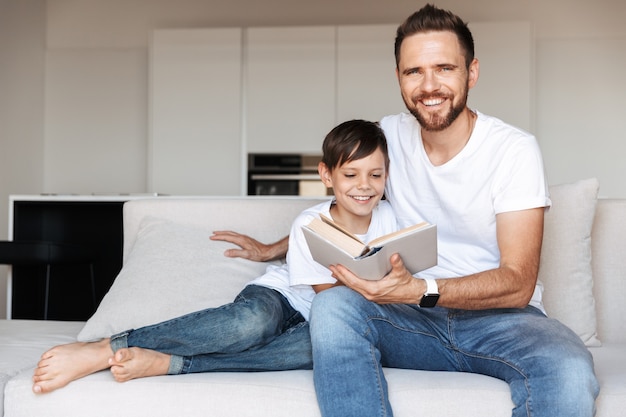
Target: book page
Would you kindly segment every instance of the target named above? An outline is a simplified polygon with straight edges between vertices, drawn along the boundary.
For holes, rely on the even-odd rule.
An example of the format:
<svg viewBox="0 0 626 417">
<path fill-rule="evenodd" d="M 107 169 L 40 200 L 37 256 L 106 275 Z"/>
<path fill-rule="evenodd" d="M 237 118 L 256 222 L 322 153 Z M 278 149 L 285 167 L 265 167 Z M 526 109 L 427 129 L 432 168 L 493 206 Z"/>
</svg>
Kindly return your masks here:
<svg viewBox="0 0 626 417">
<path fill-rule="evenodd" d="M 353 235 L 351 234 L 346 234 L 345 231 L 340 228 L 334 223 L 328 223 L 318 218 L 314 218 L 307 227 L 315 232 L 332 244 L 354 257 L 361 255 L 366 250 L 366 245 Z"/>
<path fill-rule="evenodd" d="M 414 231 L 425 227 L 430 224 L 426 222 L 422 222 L 376 238 L 367 243 L 363 242 L 356 236 L 344 227 L 338 224 L 328 217 L 320 213 L 320 218 L 326 223 L 339 230 L 345 234 L 351 237 L 355 240 L 363 244 L 364 247 L 369 247 L 368 250 L 384 245 L 386 243 L 413 232 Z"/>
<path fill-rule="evenodd" d="M 327 224 L 339 230 L 343 233 L 349 236 L 360 243 L 364 246 L 365 246 L 365 242 L 363 242 L 355 235 L 346 228 L 337 223 L 332 219 L 320 213 L 319 215 L 322 221 Z"/>
<path fill-rule="evenodd" d="M 373 247 L 381 246 L 402 236 L 404 236 L 429 225 L 427 222 L 422 222 L 399 230 L 382 236 L 374 239 L 368 243 L 368 246 Z"/>
</svg>

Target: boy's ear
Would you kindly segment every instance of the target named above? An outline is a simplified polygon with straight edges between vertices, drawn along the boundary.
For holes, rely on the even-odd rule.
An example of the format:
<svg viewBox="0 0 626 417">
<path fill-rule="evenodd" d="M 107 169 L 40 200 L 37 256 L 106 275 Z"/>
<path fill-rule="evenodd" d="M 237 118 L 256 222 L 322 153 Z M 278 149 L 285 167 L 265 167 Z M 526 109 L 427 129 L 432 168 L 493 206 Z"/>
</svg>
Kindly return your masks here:
<svg viewBox="0 0 626 417">
<path fill-rule="evenodd" d="M 322 181 L 327 188 L 332 188 L 332 183 L 331 172 L 330 170 L 324 162 L 319 162 L 318 165 L 318 172 Z"/>
</svg>

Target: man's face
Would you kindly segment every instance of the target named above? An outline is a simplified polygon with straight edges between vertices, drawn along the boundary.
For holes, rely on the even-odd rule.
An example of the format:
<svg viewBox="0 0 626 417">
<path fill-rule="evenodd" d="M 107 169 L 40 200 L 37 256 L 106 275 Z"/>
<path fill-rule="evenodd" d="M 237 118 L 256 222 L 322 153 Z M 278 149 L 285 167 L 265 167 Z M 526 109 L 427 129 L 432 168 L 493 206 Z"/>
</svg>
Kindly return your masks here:
<svg viewBox="0 0 626 417">
<path fill-rule="evenodd" d="M 429 131 L 442 131 L 453 123 L 466 106 L 468 90 L 476 84 L 478 72 L 478 64 L 475 59 L 472 63 L 468 72 L 463 53 L 455 33 L 445 31 L 415 34 L 404 39 L 400 51 L 400 61 L 398 67 L 397 74 L 403 99 L 407 108 L 417 119 L 424 130 Z"/>
</svg>

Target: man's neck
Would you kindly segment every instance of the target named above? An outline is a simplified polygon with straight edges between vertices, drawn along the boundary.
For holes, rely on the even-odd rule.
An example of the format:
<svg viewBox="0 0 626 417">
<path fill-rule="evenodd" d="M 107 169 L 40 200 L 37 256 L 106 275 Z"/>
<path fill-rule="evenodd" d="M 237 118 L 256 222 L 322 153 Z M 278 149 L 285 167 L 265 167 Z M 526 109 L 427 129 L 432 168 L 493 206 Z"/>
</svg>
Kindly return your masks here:
<svg viewBox="0 0 626 417">
<path fill-rule="evenodd" d="M 444 130 L 435 132 L 422 130 L 422 138 L 425 150 L 432 164 L 438 166 L 445 164 L 457 155 L 466 145 L 473 131 L 477 115 L 466 107 L 464 110 L 450 126 Z"/>
</svg>

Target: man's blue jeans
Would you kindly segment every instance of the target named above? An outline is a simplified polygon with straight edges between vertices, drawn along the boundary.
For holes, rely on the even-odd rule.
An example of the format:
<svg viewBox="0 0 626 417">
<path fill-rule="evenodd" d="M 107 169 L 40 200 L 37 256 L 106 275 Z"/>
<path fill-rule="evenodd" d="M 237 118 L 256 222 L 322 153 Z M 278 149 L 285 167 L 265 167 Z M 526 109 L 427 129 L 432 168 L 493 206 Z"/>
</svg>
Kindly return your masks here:
<svg viewBox="0 0 626 417">
<path fill-rule="evenodd" d="M 393 416 L 382 367 L 479 373 L 502 379 L 510 385 L 514 407 L 512 415 L 516 417 L 527 416 L 591 417 L 594 413 L 598 386 L 594 373 L 592 357 L 578 336 L 556 320 L 548 318 L 535 308 L 476 311 L 454 310 L 437 307 L 428 309 L 413 305 L 379 305 L 368 301 L 357 293 L 345 287 L 336 287 L 318 294 L 314 299 L 310 321 L 314 363 L 314 379 L 319 404 L 324 417 L 335 416 L 346 417 Z"/>
<path fill-rule="evenodd" d="M 153 325 L 120 333 L 111 337 L 111 345 L 114 351 L 127 347 L 140 347 L 172 355 L 168 373 L 173 374 L 218 371 L 268 371 L 312 368 L 310 337 L 308 324 L 300 313 L 291 306 L 285 297 L 275 290 L 255 285 L 247 285 L 232 303 L 216 308 L 206 309 Z"/>
</svg>

